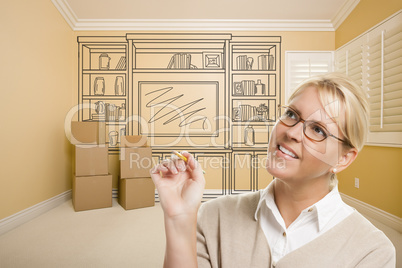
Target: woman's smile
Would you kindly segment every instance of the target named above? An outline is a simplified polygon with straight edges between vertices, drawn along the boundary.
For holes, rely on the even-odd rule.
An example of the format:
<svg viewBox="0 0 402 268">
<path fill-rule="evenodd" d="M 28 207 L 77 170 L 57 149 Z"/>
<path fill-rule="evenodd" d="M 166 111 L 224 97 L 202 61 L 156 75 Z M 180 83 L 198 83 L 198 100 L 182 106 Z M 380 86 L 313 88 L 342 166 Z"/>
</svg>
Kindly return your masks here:
<svg viewBox="0 0 402 268">
<path fill-rule="evenodd" d="M 288 147 L 286 148 L 285 146 L 287 145 L 278 145 L 276 154 L 279 158 L 280 157 L 291 160 L 298 159 L 300 159 L 299 158 L 293 150 Z"/>
</svg>

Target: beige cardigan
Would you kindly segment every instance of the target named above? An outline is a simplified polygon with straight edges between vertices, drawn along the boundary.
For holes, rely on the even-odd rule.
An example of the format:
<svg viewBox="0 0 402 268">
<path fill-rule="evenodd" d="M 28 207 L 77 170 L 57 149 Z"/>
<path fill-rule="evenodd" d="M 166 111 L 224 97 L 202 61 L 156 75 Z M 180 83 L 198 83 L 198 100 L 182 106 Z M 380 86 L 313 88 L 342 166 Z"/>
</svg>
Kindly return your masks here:
<svg viewBox="0 0 402 268">
<path fill-rule="evenodd" d="M 396 264 L 395 248 L 387 237 L 360 214 L 356 211 L 330 230 L 305 245 L 286 255 L 274 266 L 271 262 L 270 251 L 267 241 L 258 221 L 255 220 L 254 216 L 260 196 L 260 192 L 248 193 L 248 194 L 225 196 L 204 203 L 199 210 L 197 233 L 198 267 L 228 268 L 271 267 L 301 268 L 324 267 L 335 267 L 344 268 L 351 267 L 394 268 Z"/>
</svg>

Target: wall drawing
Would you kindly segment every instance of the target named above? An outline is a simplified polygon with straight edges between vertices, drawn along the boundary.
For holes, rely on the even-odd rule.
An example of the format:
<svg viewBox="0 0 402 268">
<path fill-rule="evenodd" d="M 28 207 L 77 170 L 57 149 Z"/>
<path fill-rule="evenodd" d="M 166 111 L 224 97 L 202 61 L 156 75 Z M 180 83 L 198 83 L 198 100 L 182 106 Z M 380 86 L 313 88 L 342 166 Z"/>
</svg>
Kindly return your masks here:
<svg viewBox="0 0 402 268">
<path fill-rule="evenodd" d="M 145 131 L 140 127 L 139 134 L 149 136 L 162 136 L 173 135 L 175 136 L 186 133 L 186 135 L 213 135 L 219 127 L 218 123 L 213 125 L 209 123 L 215 121 L 214 118 L 219 116 L 218 112 L 219 108 L 218 90 L 219 86 L 217 82 L 201 81 L 193 81 L 189 82 L 177 81 L 166 82 L 161 81 L 157 82 L 139 82 L 139 105 L 140 109 L 139 116 L 145 119 L 148 124 Z"/>
<path fill-rule="evenodd" d="M 276 121 L 276 107 L 280 103 L 281 37 L 275 36 L 236 36 L 228 33 L 218 34 L 193 33 L 195 34 L 153 33 L 134 34 L 128 33 L 124 36 L 78 36 L 79 56 L 79 72 L 78 103 L 90 107 L 79 111 L 79 120 L 106 121 L 110 154 L 118 151 L 121 135 L 146 135 L 150 140 L 156 162 L 170 156 L 171 149 L 191 151 L 207 171 L 205 199 L 219 195 L 259 190 L 269 183 L 265 169 L 266 150 L 270 133 Z"/>
</svg>

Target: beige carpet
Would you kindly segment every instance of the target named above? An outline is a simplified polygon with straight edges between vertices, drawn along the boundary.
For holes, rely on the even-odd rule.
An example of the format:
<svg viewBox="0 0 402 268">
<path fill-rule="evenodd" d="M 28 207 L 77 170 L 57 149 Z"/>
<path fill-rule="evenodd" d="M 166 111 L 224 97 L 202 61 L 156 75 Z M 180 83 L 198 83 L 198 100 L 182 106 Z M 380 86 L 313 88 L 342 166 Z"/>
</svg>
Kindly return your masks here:
<svg viewBox="0 0 402 268">
<path fill-rule="evenodd" d="M 159 203 L 156 203 L 155 207 L 138 209 L 125 211 L 114 198 L 112 208 L 75 212 L 70 200 L 25 224 L 0 236 L 0 268 L 7 268 L 54 268 L 64 267 L 73 268 L 87 267 L 102 268 L 116 267 L 121 268 L 128 267 L 143 268 L 162 267 L 165 244 L 165 239 L 163 221 L 163 213 Z"/>
<path fill-rule="evenodd" d="M 156 203 L 155 207 L 131 210 L 125 211 L 113 198 L 113 207 L 103 209 L 75 212 L 72 206 L 71 200 L 12 230 L 0 236 L 0 268 L 110 268 L 123 268 L 127 267 L 136 268 L 145 268 L 162 267 L 164 255 L 165 239 L 163 220 L 163 213 L 159 203 Z M 384 231 L 395 245 L 397 254 L 397 268 L 402 268 L 402 234 L 374 220 L 369 218 L 377 227 Z"/>
</svg>

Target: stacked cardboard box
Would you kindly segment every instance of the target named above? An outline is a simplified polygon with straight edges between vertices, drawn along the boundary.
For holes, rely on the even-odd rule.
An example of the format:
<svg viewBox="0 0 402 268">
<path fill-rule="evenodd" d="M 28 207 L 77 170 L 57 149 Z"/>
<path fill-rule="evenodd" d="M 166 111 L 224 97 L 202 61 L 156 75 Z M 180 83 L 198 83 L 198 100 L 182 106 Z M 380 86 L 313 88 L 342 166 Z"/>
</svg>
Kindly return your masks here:
<svg viewBox="0 0 402 268">
<path fill-rule="evenodd" d="M 120 161 L 119 198 L 120 205 L 127 210 L 132 209 L 154 206 L 155 202 L 155 187 L 149 172 L 152 167 L 152 149 L 147 142 L 146 137 L 142 136 L 121 136 Z"/>
<path fill-rule="evenodd" d="M 74 155 L 75 173 L 73 179 L 72 194 L 73 200 L 73 204 L 75 211 L 79 211 L 102 208 L 112 207 L 112 176 L 108 171 L 108 147 L 105 143 L 105 122 L 72 122 L 71 129 L 71 141 L 74 145 L 75 149 Z"/>
</svg>

